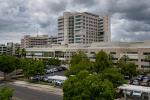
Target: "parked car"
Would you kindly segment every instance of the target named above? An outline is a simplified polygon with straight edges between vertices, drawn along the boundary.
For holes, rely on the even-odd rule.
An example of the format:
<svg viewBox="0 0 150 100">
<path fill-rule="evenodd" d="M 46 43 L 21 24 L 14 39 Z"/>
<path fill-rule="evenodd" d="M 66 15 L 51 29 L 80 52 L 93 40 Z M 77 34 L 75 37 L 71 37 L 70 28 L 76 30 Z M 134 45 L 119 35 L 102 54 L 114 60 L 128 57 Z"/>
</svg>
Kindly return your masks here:
<svg viewBox="0 0 150 100">
<path fill-rule="evenodd" d="M 133 91 L 132 96 L 141 97 L 142 93 L 143 92 L 137 91 Z"/>
<path fill-rule="evenodd" d="M 65 81 L 56 80 L 55 83 L 55 85 L 60 86 L 62 86 L 64 82 Z"/>
<path fill-rule="evenodd" d="M 53 73 L 55 71 L 52 69 L 48 69 L 47 71 L 46 69 L 46 74 Z"/>
<path fill-rule="evenodd" d="M 132 84 L 135 85 L 140 85 L 140 84 L 139 80 L 135 79 L 137 80 L 133 80 Z"/>
<path fill-rule="evenodd" d="M 142 80 L 144 76 L 145 75 L 138 75 L 137 78 L 137 80 L 142 81 Z"/>
<path fill-rule="evenodd" d="M 44 77 L 45 76 L 37 75 L 35 76 L 30 77 L 31 81 L 32 80 L 42 81 Z"/>
<path fill-rule="evenodd" d="M 140 85 L 145 86 L 149 86 L 150 82 L 150 80 L 146 78 L 144 79 L 143 80 Z"/>
<path fill-rule="evenodd" d="M 67 70 L 67 68 L 62 66 L 61 67 L 63 70 Z"/>
<path fill-rule="evenodd" d="M 57 72 L 59 70 L 56 68 L 51 69 L 54 71 L 52 72 Z"/>
<path fill-rule="evenodd" d="M 46 75 L 43 79 L 43 81 L 47 82 L 48 81 L 48 77 Z"/>
<path fill-rule="evenodd" d="M 56 68 L 59 70 L 57 71 L 63 71 L 63 68 L 61 67 Z"/>
</svg>

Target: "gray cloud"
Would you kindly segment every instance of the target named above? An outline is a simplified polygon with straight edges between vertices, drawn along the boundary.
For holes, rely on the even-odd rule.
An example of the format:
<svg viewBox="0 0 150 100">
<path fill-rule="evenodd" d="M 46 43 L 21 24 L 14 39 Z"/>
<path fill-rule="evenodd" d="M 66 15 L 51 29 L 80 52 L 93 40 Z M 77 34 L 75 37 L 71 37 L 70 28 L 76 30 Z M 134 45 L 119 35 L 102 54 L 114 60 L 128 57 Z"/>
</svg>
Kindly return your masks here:
<svg viewBox="0 0 150 100">
<path fill-rule="evenodd" d="M 86 7 L 90 7 L 96 5 L 97 0 L 73 0 L 72 3 L 72 5 L 82 6 Z"/>
<path fill-rule="evenodd" d="M 102 14 L 110 14 L 111 16 L 112 38 L 113 41 L 134 41 L 141 40 L 150 39 L 150 7 L 150 1 L 148 0 L 52 0 L 20 0 L 0 0 L 0 39 L 1 43 L 4 43 L 11 40 L 11 38 L 15 41 L 19 41 L 19 37 L 23 36 L 25 34 L 34 34 L 38 31 L 42 34 L 56 35 L 57 31 L 57 18 L 65 11 L 87 11 L 101 15 Z"/>
</svg>

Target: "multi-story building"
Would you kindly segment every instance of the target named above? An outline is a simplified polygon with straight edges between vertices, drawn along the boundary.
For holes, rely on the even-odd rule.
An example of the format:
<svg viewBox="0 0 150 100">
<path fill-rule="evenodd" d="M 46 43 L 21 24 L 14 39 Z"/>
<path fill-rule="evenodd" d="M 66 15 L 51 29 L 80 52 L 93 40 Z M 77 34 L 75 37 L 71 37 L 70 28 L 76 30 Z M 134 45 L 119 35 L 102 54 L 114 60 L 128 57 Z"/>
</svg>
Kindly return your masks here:
<svg viewBox="0 0 150 100">
<path fill-rule="evenodd" d="M 72 56 L 73 53 L 80 51 L 84 51 L 92 61 L 93 60 L 95 59 L 95 53 L 96 53 L 102 50 L 113 55 L 113 62 L 116 63 L 123 55 L 127 55 L 129 57 L 129 61 L 132 62 L 133 62 L 137 65 L 139 69 L 145 69 L 150 68 L 150 60 L 147 60 L 146 57 L 149 56 L 150 56 L 150 41 L 145 41 L 143 42 L 109 42 L 105 43 L 101 42 L 102 43 L 83 44 L 76 44 L 62 45 L 58 45 L 57 43 L 56 47 L 54 44 L 52 47 L 44 48 L 26 48 L 27 54 L 27 58 L 31 58 L 33 53 L 34 53 L 34 58 L 41 59 L 47 59 L 53 57 L 59 58 L 61 60 L 70 60 Z"/>
<path fill-rule="evenodd" d="M 111 34 L 110 29 L 110 20 L 109 16 L 101 16 L 94 14 L 86 12 L 81 13 L 77 12 L 73 13 L 69 12 L 64 12 L 63 16 L 59 17 L 58 20 L 58 43 L 61 44 L 67 44 L 76 43 L 89 44 L 93 42 L 106 42 L 110 41 Z"/>
<path fill-rule="evenodd" d="M 39 35 L 35 36 L 25 35 L 23 39 L 21 39 L 21 47 L 24 48 L 38 47 L 46 46 L 48 43 L 48 37 L 49 39 L 48 35 Z"/>
<path fill-rule="evenodd" d="M 52 36 L 48 38 L 48 45 L 55 44 L 57 44 L 57 37 L 56 36 Z"/>
<path fill-rule="evenodd" d="M 7 45 L 7 49 L 8 55 L 15 55 L 17 49 L 22 47 L 21 46 L 19 43 L 8 42 Z"/>
<path fill-rule="evenodd" d="M 6 55 L 7 53 L 7 46 L 4 44 L 0 44 L 0 55 Z"/>
</svg>

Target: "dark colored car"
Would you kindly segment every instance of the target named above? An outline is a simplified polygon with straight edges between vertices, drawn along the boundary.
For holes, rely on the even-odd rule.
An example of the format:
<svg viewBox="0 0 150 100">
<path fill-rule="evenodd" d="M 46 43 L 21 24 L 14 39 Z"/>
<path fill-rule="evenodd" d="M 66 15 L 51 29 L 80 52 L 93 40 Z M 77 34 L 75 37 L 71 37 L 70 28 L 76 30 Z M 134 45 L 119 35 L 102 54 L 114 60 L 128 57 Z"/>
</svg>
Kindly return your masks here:
<svg viewBox="0 0 150 100">
<path fill-rule="evenodd" d="M 150 84 L 150 79 L 145 78 L 145 79 L 142 80 L 144 81 L 141 81 L 140 85 L 145 86 L 149 86 Z"/>
<path fill-rule="evenodd" d="M 56 68 L 59 70 L 57 71 L 63 71 L 63 68 L 61 67 Z"/>
</svg>

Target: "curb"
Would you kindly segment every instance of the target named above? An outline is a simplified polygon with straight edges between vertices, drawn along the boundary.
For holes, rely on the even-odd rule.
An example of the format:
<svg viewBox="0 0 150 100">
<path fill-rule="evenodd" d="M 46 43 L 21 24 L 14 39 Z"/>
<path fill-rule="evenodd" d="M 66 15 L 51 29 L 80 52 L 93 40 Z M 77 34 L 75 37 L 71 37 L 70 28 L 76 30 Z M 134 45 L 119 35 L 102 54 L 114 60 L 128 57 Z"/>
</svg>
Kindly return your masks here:
<svg viewBox="0 0 150 100">
<path fill-rule="evenodd" d="M 37 89 L 41 91 L 45 91 L 55 93 L 53 94 L 61 95 L 62 97 L 63 93 L 62 89 L 55 88 L 51 86 L 47 85 L 35 84 L 22 81 L 17 81 L 19 82 L 15 81 L 17 82 L 12 82 L 14 86 L 15 85 L 20 85 L 24 87 L 32 88 L 33 89 Z M 22 83 L 21 84 L 21 82 L 22 82 Z"/>
</svg>

